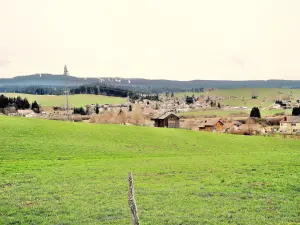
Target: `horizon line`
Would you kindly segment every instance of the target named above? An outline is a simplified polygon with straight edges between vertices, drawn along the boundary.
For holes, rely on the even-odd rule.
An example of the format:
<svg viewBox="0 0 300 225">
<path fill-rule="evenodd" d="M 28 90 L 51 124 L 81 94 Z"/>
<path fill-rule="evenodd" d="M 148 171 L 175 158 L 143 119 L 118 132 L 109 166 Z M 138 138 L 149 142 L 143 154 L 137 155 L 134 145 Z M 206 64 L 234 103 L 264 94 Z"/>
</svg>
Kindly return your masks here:
<svg viewBox="0 0 300 225">
<path fill-rule="evenodd" d="M 107 76 L 103 76 L 93 77 L 95 76 L 89 77 L 83 77 L 72 75 L 68 75 L 71 77 L 73 77 L 83 79 L 88 79 L 107 78 L 117 78 L 126 80 L 135 79 L 153 80 L 154 81 L 155 80 L 160 81 L 158 80 L 165 81 L 178 81 L 182 82 L 201 81 L 227 81 L 236 82 L 255 81 L 265 81 L 263 82 L 270 81 L 300 81 L 300 78 L 299 80 L 295 80 L 277 79 L 270 79 L 252 80 L 233 80 L 215 79 L 210 80 L 206 79 L 202 79 L 184 80 L 174 80 L 162 78 L 163 79 L 156 79 L 137 77 L 126 77 L 110 76 L 112 77 Z M 60 76 L 64 76 L 64 74 L 60 74 L 42 73 L 34 73 L 36 74 L 19 75 L 11 77 L 0 77 L 0 80 L 5 79 L 11 79 L 19 77 L 33 76 L 40 75 Z"/>
</svg>

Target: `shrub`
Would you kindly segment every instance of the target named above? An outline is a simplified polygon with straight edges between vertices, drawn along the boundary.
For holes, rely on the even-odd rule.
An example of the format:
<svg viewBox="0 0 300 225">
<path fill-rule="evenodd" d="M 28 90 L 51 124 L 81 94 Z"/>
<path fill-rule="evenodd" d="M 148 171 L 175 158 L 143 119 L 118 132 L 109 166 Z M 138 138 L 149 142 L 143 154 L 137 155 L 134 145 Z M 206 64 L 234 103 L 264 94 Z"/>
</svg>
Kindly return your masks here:
<svg viewBox="0 0 300 225">
<path fill-rule="evenodd" d="M 79 107 L 81 108 L 74 108 L 73 110 L 73 114 L 87 115 L 86 114 L 86 112 L 83 107 Z"/>
<path fill-rule="evenodd" d="M 56 111 L 62 111 L 64 109 L 62 107 L 54 106 L 53 105 L 53 110 Z"/>
</svg>

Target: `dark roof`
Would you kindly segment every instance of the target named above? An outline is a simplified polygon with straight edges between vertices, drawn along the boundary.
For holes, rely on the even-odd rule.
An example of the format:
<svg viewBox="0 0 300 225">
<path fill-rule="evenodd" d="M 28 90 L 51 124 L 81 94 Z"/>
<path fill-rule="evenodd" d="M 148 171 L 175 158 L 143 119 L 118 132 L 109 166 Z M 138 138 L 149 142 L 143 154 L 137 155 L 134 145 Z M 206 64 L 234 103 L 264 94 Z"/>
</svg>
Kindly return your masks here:
<svg viewBox="0 0 300 225">
<path fill-rule="evenodd" d="M 300 116 L 286 116 L 279 122 L 284 123 L 300 123 Z"/>
<path fill-rule="evenodd" d="M 242 123 L 238 121 L 231 121 L 233 122 L 229 122 L 225 124 L 224 125 L 224 129 L 228 129 L 233 126 L 237 126 L 238 127 L 242 125 Z"/>
<path fill-rule="evenodd" d="M 237 126 L 241 126 L 243 124 L 239 121 L 233 121 L 232 123 Z"/>
<path fill-rule="evenodd" d="M 233 126 L 236 125 L 232 122 L 228 123 L 225 123 L 224 125 L 224 129 L 228 129 Z"/>
<path fill-rule="evenodd" d="M 173 113 L 167 112 L 164 113 L 156 117 L 153 117 L 152 120 L 163 119 L 164 119 L 172 115 L 178 118 L 179 120 L 179 117 Z"/>
</svg>

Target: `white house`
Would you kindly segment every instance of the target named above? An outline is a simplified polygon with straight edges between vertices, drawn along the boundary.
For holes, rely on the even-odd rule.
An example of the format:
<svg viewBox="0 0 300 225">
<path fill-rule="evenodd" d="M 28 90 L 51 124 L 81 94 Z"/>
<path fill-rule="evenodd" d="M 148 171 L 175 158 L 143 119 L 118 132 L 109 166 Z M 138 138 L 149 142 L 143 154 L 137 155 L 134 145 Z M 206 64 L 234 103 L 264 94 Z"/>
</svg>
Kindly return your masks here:
<svg viewBox="0 0 300 225">
<path fill-rule="evenodd" d="M 280 109 L 281 107 L 281 105 L 277 104 L 275 104 L 271 107 L 274 109 Z"/>
<path fill-rule="evenodd" d="M 280 122 L 280 131 L 281 133 L 290 134 L 300 133 L 300 116 L 285 116 Z"/>
</svg>

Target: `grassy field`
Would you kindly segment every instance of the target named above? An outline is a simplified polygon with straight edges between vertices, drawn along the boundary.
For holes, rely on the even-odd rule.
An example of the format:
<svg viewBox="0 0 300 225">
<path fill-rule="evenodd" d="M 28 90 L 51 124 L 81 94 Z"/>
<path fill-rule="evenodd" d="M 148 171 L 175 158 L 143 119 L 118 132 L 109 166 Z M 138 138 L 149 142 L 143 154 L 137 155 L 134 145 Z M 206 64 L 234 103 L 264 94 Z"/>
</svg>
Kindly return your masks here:
<svg viewBox="0 0 300 225">
<path fill-rule="evenodd" d="M 300 223 L 300 182 L 299 177 L 300 141 L 274 138 L 238 136 L 196 132 L 178 129 L 160 129 L 130 126 L 87 124 L 0 116 L 0 224 L 131 224 L 131 219 L 127 199 L 127 172 L 132 170 L 134 175 L 135 193 L 141 224 L 296 224 Z"/>
<path fill-rule="evenodd" d="M 88 104 L 120 104 L 125 102 L 124 98 L 99 95 L 77 94 L 79 95 L 70 95 L 69 98 L 70 106 L 73 107 L 77 107 L 84 106 Z M 65 102 L 65 96 L 37 95 L 24 94 L 14 93 L 0 93 L 0 94 L 4 94 L 6 96 L 11 97 L 15 97 L 20 96 L 23 98 L 27 97 L 26 98 L 31 102 L 35 100 L 40 104 L 45 107 L 60 106 L 64 106 Z"/>
<path fill-rule="evenodd" d="M 196 96 L 208 96 L 212 98 L 220 96 L 227 97 L 233 96 L 237 98 L 234 98 L 221 100 L 219 101 L 222 105 L 227 106 L 246 106 L 250 109 L 253 107 L 260 107 L 262 116 L 272 116 L 278 113 L 286 112 L 291 113 L 291 109 L 287 111 L 282 109 L 276 110 L 267 110 L 275 101 L 277 98 L 290 96 L 291 94 L 294 99 L 292 102 L 296 102 L 296 100 L 300 100 L 300 89 L 289 89 L 261 88 L 257 88 L 253 89 L 249 88 L 241 88 L 239 89 L 219 89 L 208 92 L 198 93 L 187 92 L 175 93 L 176 97 L 184 97 L 185 95 L 192 96 L 193 94 Z M 250 114 L 250 112 L 243 110 L 201 110 L 197 111 L 191 111 L 182 113 L 179 115 L 186 116 L 210 116 L 214 115 L 219 116 L 230 116 L 242 113 L 246 113 Z M 258 94 L 258 99 L 251 99 L 252 93 Z"/>
<path fill-rule="evenodd" d="M 271 98 L 275 100 L 276 96 L 283 95 L 287 95 L 292 94 L 295 98 L 299 98 L 300 100 L 300 89 L 296 89 L 270 88 L 238 88 L 236 89 L 217 89 L 212 91 L 200 93 L 185 92 L 175 93 L 175 96 L 182 97 L 185 95 L 189 95 L 190 97 L 193 93 L 196 97 L 197 96 L 201 94 L 204 95 L 206 94 L 210 96 L 227 96 L 227 97 L 231 96 L 235 96 L 239 98 L 251 98 L 252 94 L 253 93 L 257 94 L 260 98 Z"/>
<path fill-rule="evenodd" d="M 233 96 L 238 98 L 236 99 L 226 99 L 219 102 L 224 105 L 237 106 L 243 106 L 252 107 L 257 106 L 257 107 L 261 106 L 262 108 L 266 107 L 271 106 L 278 97 L 285 97 L 292 94 L 295 102 L 298 98 L 300 101 L 300 89 L 287 89 L 277 88 L 279 89 L 273 88 L 240 88 L 238 89 L 219 89 L 208 92 L 198 93 L 187 92 L 175 93 L 176 97 L 184 97 L 185 95 L 192 96 L 193 94 L 196 96 L 204 95 L 205 96 L 215 97 L 219 96 L 228 97 Z M 251 99 L 252 93 L 258 95 L 258 99 Z"/>
</svg>

